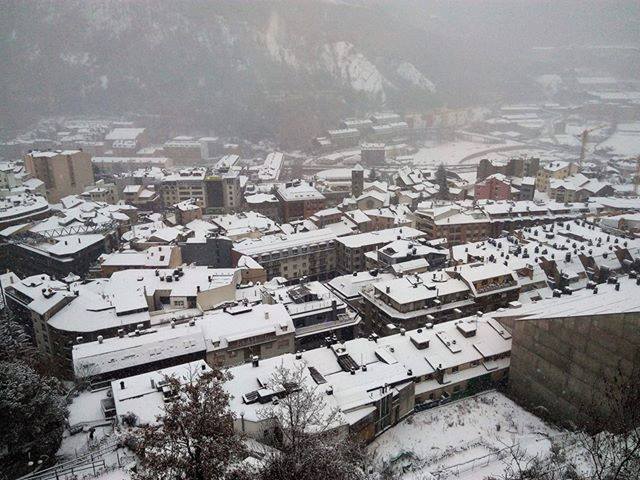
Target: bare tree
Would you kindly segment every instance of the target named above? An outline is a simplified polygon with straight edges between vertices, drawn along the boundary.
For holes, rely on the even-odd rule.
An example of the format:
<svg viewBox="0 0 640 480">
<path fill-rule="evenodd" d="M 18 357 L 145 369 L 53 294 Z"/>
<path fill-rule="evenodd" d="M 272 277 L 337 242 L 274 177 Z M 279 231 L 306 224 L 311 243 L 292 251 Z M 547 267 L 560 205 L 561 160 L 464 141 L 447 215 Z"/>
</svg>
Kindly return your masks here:
<svg viewBox="0 0 640 480">
<path fill-rule="evenodd" d="M 218 369 L 197 375 L 193 374 L 191 380 L 184 383 L 174 377 L 166 377 L 165 390 L 173 393 L 173 398 L 166 404 L 164 414 L 157 417 L 157 424 L 142 426 L 136 433 L 137 441 L 136 450 L 140 457 L 139 470 L 135 478 L 142 480 L 148 480 L 162 478 L 185 478 L 197 480 L 223 479 L 232 464 L 243 457 L 244 449 L 242 441 L 234 432 L 234 416 L 229 408 L 229 396 L 222 384 L 231 377 Z"/>
<path fill-rule="evenodd" d="M 614 375 L 608 375 L 603 371 L 601 384 L 593 386 L 591 395 L 579 409 L 580 427 L 574 426 L 574 431 L 566 437 L 566 445 L 553 443 L 550 456 L 528 456 L 520 447 L 514 447 L 505 461 L 505 474 L 499 478 L 503 480 L 563 480 L 568 478 L 578 480 L 628 480 L 640 478 L 640 390 L 640 378 L 632 371 L 617 368 Z"/>
<path fill-rule="evenodd" d="M 627 480 L 640 478 L 640 379 L 637 372 L 625 370 L 619 367 L 612 376 L 604 376 L 602 388 L 594 389 L 593 399 L 582 408 L 582 417 L 586 424 L 586 430 L 577 432 L 578 443 L 586 453 L 586 457 L 592 471 L 592 477 L 598 480 Z"/>
<path fill-rule="evenodd" d="M 265 480 L 309 480 L 321 478 L 326 480 L 341 479 L 348 480 L 365 478 L 368 458 L 362 445 L 349 436 L 348 432 L 344 430 L 342 415 L 339 410 L 329 407 L 325 400 L 326 392 L 305 379 L 307 375 L 304 364 L 294 369 L 280 368 L 275 371 L 271 379 L 273 390 L 281 393 L 272 404 L 261 411 L 260 415 L 264 421 L 273 421 L 274 431 L 270 442 L 279 452 L 268 456 L 256 477 Z"/>
</svg>

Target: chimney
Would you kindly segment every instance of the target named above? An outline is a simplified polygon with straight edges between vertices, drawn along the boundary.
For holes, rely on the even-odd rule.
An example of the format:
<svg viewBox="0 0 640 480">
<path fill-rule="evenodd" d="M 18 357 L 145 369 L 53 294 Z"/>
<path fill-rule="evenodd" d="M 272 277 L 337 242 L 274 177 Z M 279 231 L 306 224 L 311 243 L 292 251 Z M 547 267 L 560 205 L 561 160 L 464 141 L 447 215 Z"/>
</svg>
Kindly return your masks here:
<svg viewBox="0 0 640 480">
<path fill-rule="evenodd" d="M 405 336 L 406 332 L 406 329 L 405 328 L 401 328 L 400 331 L 401 336 Z"/>
<path fill-rule="evenodd" d="M 76 336 L 76 341 L 78 344 L 82 343 L 83 338 L 82 336 L 78 336 L 77 338 Z"/>
<path fill-rule="evenodd" d="M 120 338 L 124 338 L 124 330 L 122 329 L 118 329 L 117 334 L 118 332 L 118 337 Z"/>
<path fill-rule="evenodd" d="M 265 320 L 268 320 L 269 318 L 269 313 L 270 312 L 266 311 L 265 310 L 264 315 Z"/>
<path fill-rule="evenodd" d="M 102 335 L 98 335 L 97 340 L 99 344 L 102 344 L 103 342 L 103 337 Z"/>
<path fill-rule="evenodd" d="M 154 379 L 152 377 L 150 380 L 151 388 L 154 389 L 156 388 L 156 384 Z"/>
<path fill-rule="evenodd" d="M 252 365 L 254 368 L 259 366 L 259 357 L 254 355 L 252 358 Z"/>
<path fill-rule="evenodd" d="M 124 381 L 120 381 L 120 386 L 121 390 L 124 390 L 125 388 L 125 383 Z"/>
<path fill-rule="evenodd" d="M 329 385 L 326 390 L 327 395 L 333 395 L 333 387 L 330 385 Z"/>
</svg>

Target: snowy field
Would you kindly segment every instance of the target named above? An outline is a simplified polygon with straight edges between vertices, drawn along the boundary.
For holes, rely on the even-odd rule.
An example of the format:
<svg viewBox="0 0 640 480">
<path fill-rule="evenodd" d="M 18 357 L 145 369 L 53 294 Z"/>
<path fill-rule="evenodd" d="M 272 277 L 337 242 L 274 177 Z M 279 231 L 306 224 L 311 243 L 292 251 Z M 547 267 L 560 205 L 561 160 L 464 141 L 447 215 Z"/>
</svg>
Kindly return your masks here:
<svg viewBox="0 0 640 480">
<path fill-rule="evenodd" d="M 475 165 L 483 158 L 506 161 L 511 158 L 522 156 L 538 157 L 545 161 L 554 161 L 568 158 L 568 153 L 537 147 L 530 147 L 516 142 L 494 143 L 496 144 L 464 141 L 457 141 L 422 147 L 413 155 L 414 159 L 413 163 L 417 166 L 436 166 L 441 163 L 449 166 L 458 165 Z"/>
<path fill-rule="evenodd" d="M 557 437 L 561 432 L 523 409 L 499 392 L 488 392 L 446 405 L 414 414 L 381 435 L 369 447 L 379 465 L 393 464 L 392 470 L 397 477 L 403 480 L 429 479 L 431 473 L 436 478 L 481 479 L 489 475 L 502 474 L 509 457 L 507 448 L 517 444 L 531 456 L 548 454 L 551 447 L 550 437 Z"/>
</svg>

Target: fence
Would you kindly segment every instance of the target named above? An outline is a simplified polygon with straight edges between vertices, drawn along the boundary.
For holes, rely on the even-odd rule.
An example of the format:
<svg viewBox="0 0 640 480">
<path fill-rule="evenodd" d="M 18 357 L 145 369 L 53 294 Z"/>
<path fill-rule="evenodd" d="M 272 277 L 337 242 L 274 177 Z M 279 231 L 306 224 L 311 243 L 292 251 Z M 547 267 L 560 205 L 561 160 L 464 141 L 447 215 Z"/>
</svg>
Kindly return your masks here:
<svg viewBox="0 0 640 480">
<path fill-rule="evenodd" d="M 122 467 L 131 461 L 132 457 L 126 456 L 119 451 L 118 442 L 113 442 L 102 447 L 98 450 L 78 457 L 74 459 L 56 465 L 52 467 L 29 474 L 20 478 L 19 480 L 69 480 L 79 478 L 77 474 L 82 474 L 85 476 L 95 476 L 103 472 L 112 465 L 107 465 L 107 461 L 104 457 L 112 452 L 116 454 L 114 466 Z"/>
</svg>

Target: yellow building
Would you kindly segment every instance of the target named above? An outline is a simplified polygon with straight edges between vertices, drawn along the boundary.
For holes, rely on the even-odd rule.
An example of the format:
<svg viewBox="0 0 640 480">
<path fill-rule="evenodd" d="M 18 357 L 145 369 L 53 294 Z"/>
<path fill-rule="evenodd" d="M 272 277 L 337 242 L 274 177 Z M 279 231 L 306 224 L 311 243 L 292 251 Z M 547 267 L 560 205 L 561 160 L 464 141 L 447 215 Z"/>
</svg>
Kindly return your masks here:
<svg viewBox="0 0 640 480">
<path fill-rule="evenodd" d="M 54 151 L 32 151 L 25 156 L 24 160 L 27 169 L 32 176 L 44 182 L 48 201 L 52 203 L 58 203 L 64 196 L 82 194 L 86 187 L 93 184 L 94 180 L 91 158 L 89 154 L 80 150 L 58 150 Z"/>
<path fill-rule="evenodd" d="M 546 192 L 549 187 L 549 179 L 556 179 L 561 180 L 567 177 L 578 173 L 578 165 L 572 162 L 554 161 L 544 166 L 538 170 L 536 181 L 536 189 L 542 192 Z"/>
</svg>

